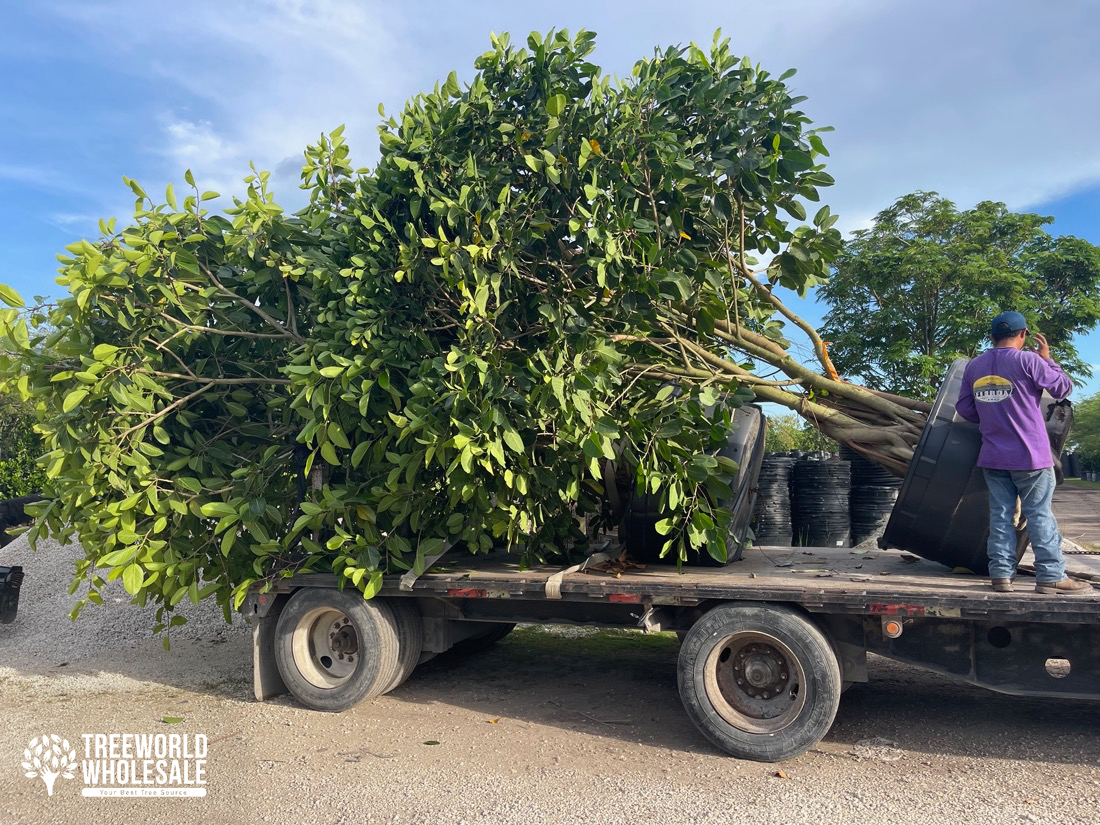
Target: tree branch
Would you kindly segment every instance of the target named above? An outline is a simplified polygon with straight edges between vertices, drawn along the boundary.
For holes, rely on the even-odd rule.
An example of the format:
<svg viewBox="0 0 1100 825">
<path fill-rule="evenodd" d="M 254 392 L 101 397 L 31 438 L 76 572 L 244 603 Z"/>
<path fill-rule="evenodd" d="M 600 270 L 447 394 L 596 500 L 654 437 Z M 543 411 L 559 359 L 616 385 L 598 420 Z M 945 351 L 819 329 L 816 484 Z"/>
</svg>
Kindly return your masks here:
<svg viewBox="0 0 1100 825">
<path fill-rule="evenodd" d="M 281 333 L 278 337 L 287 337 L 301 342 L 305 340 L 298 334 L 289 330 L 280 322 L 267 313 L 254 303 L 224 286 L 207 266 L 201 263 L 199 265 L 204 273 L 224 295 L 237 301 Z"/>
<path fill-rule="evenodd" d="M 120 442 L 130 435 L 140 430 L 197 397 L 212 388 L 213 384 L 206 384 L 190 394 L 179 399 L 164 408 L 142 422 L 124 431 L 119 437 Z"/>
<path fill-rule="evenodd" d="M 235 337 L 274 340 L 281 340 L 292 337 L 288 334 L 258 333 L 243 331 L 224 330 L 216 327 L 197 325 L 182 321 L 163 311 L 158 311 L 160 316 L 184 329 L 218 335 L 226 337 Z"/>
<path fill-rule="evenodd" d="M 287 385 L 292 383 L 290 379 L 265 377 L 247 378 L 211 378 L 199 376 L 193 374 L 189 375 L 157 371 L 153 371 L 149 374 L 160 377 L 175 378 L 191 382 L 197 382 L 213 386 L 224 385 L 236 385 L 260 383 Z"/>
</svg>

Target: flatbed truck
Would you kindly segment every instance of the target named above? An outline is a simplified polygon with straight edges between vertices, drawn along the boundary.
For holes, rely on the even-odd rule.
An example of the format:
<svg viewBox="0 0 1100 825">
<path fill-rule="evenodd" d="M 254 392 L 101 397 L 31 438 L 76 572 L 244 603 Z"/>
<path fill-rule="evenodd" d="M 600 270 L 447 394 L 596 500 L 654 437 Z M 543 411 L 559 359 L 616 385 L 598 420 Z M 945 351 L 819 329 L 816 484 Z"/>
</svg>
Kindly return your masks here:
<svg viewBox="0 0 1100 825">
<path fill-rule="evenodd" d="M 846 685 L 867 680 L 867 656 L 874 653 L 1011 695 L 1100 700 L 1100 590 L 1085 596 L 1036 595 L 1032 581 L 1022 576 L 1011 593 L 993 593 L 986 578 L 955 573 L 950 568 L 903 551 L 838 548 L 766 547 L 746 550 L 744 558 L 725 567 L 685 568 L 657 565 L 625 570 L 612 563 L 619 550 L 594 556 L 584 566 L 522 568 L 515 556 L 445 557 L 423 576 L 384 576 L 382 590 L 370 601 L 329 574 L 302 575 L 275 582 L 265 593 L 254 587 L 243 607 L 253 622 L 254 694 L 261 701 L 289 691 L 305 706 L 335 712 L 399 687 L 416 665 L 466 639 L 493 642 L 517 623 L 568 624 L 676 632 L 682 639 L 677 665 L 679 692 L 687 715 L 706 739 L 733 757 L 780 762 L 812 748 L 829 731 Z"/>
</svg>

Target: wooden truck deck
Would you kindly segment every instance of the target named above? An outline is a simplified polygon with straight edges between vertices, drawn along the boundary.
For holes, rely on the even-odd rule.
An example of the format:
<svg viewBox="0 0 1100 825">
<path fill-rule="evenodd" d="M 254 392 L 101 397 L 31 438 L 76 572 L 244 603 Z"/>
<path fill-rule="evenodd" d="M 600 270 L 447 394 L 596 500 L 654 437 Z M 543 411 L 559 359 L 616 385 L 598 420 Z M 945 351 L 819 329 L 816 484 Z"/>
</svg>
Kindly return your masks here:
<svg viewBox="0 0 1100 825">
<path fill-rule="evenodd" d="M 445 561 L 412 582 L 411 594 L 471 599 L 545 598 L 547 581 L 558 575 L 562 599 L 683 605 L 718 599 L 797 602 L 808 610 L 846 608 L 851 612 L 877 614 L 910 606 L 910 615 L 929 615 L 987 617 L 1006 615 L 1052 621 L 1100 621 L 1100 589 L 1090 596 L 1049 596 L 1034 593 L 1034 579 L 1021 575 L 1013 593 L 993 593 L 986 578 L 957 572 L 907 553 L 874 549 L 768 547 L 747 549 L 743 559 L 722 567 L 677 568 L 673 565 L 654 565 L 616 573 L 594 568 L 562 574 L 562 567 L 540 566 L 524 569 L 512 558 L 466 557 Z M 400 593 L 399 577 L 386 578 L 383 592 Z"/>
</svg>

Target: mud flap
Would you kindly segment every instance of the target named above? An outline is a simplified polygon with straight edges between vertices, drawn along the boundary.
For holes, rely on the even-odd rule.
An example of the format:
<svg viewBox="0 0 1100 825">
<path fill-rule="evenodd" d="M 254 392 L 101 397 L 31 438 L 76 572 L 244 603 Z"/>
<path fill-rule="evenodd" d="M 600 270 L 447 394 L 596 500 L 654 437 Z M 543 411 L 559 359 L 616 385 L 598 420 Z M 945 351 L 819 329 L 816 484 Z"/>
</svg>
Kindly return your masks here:
<svg viewBox="0 0 1100 825">
<path fill-rule="evenodd" d="M 276 662 L 274 648 L 276 627 L 281 609 L 281 603 L 277 603 L 265 616 L 253 616 L 252 642 L 253 688 L 255 699 L 261 702 L 289 692 L 279 672 Z"/>
</svg>

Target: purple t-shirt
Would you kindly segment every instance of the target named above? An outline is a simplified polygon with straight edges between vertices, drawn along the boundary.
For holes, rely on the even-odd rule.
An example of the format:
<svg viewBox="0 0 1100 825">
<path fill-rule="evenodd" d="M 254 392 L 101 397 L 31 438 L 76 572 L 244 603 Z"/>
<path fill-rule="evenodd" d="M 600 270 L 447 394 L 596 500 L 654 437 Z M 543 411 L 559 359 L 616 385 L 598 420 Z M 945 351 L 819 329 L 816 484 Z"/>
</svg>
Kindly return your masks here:
<svg viewBox="0 0 1100 825">
<path fill-rule="evenodd" d="M 1006 347 L 995 347 L 974 358 L 965 368 L 956 411 L 963 419 L 977 423 L 983 440 L 976 466 L 990 469 L 1013 470 L 1038 470 L 1053 466 L 1050 444 L 1039 403 L 1044 389 L 1057 400 L 1068 397 L 1073 384 L 1058 364 L 1033 352 Z"/>
</svg>

